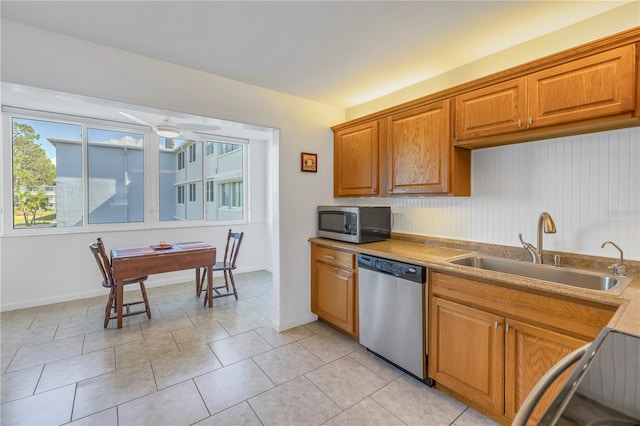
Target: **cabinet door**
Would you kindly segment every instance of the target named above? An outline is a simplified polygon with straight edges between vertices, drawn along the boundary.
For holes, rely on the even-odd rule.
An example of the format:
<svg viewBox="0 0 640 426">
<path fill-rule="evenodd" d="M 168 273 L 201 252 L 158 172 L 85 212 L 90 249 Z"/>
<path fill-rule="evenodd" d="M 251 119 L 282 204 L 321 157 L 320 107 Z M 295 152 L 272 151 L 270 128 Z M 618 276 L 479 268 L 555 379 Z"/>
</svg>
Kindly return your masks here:
<svg viewBox="0 0 640 426">
<path fill-rule="evenodd" d="M 545 126 L 601 117 L 627 112 L 635 110 L 635 45 L 629 45 L 537 72 L 528 77 L 528 105 L 531 127 Z"/>
<path fill-rule="evenodd" d="M 552 331 L 517 321 L 507 319 L 506 326 L 506 338 L 505 361 L 506 365 L 505 378 L 505 414 L 510 419 L 514 418 L 522 403 L 539 379 L 557 362 L 575 349 L 586 343 L 585 341 Z M 538 421 L 569 375 L 572 369 L 570 369 L 557 379 L 540 401 L 530 419 Z"/>
<path fill-rule="evenodd" d="M 387 118 L 387 133 L 388 155 L 390 163 L 389 172 L 390 194 L 406 194 L 445 193 L 449 192 L 450 124 L 450 101 L 446 100 L 392 115 Z"/>
<path fill-rule="evenodd" d="M 315 291 L 315 299 L 312 303 L 312 309 L 315 308 L 314 313 L 338 327 L 354 335 L 357 334 L 355 305 L 356 301 L 355 276 L 354 272 L 346 270 L 320 262 L 315 262 L 314 266 L 315 270 L 315 286 L 312 286 L 312 291 Z"/>
<path fill-rule="evenodd" d="M 430 308 L 429 341 L 429 376 L 450 389 L 495 413 L 502 413 L 504 408 L 504 347 L 503 318 L 486 312 L 433 296 Z"/>
<path fill-rule="evenodd" d="M 337 131 L 334 136 L 334 197 L 362 196 L 367 195 L 379 195 L 379 126 L 377 121 L 373 121 Z"/>
<path fill-rule="evenodd" d="M 518 131 L 524 128 L 524 120 L 526 116 L 526 78 L 523 77 L 499 83 L 456 96 L 456 140 L 462 140 Z"/>
</svg>

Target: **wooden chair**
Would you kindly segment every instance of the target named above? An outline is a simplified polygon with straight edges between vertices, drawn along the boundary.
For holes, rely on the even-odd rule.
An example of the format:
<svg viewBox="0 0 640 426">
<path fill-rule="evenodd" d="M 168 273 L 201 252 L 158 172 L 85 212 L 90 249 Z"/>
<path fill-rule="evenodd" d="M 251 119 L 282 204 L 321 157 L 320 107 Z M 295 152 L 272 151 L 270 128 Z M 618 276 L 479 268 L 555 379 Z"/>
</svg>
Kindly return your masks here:
<svg viewBox="0 0 640 426">
<path fill-rule="evenodd" d="M 104 328 L 107 328 L 109 321 L 113 319 L 117 319 L 116 312 L 116 299 L 117 295 L 116 288 L 116 284 L 113 278 L 111 263 L 109 258 L 106 254 L 102 240 L 98 238 L 96 243 L 91 244 L 89 247 L 95 258 L 101 273 L 103 277 L 102 286 L 110 289 L 109 296 L 105 311 Z M 146 313 L 149 319 L 151 319 L 151 312 L 144 283 L 148 276 L 142 276 L 140 277 L 128 278 L 124 280 L 124 285 L 139 283 L 143 301 L 132 302 L 123 304 L 123 317 L 137 315 Z M 139 304 L 144 304 L 147 309 L 131 312 L 130 307 Z"/>
<path fill-rule="evenodd" d="M 236 263 L 241 243 L 245 232 L 233 232 L 229 228 L 223 260 L 222 262 L 216 262 L 211 271 L 223 271 L 225 281 L 225 285 L 213 287 L 213 298 L 217 298 L 234 295 L 236 300 L 238 300 L 238 296 L 232 271 L 236 269 Z M 202 276 L 200 281 L 200 285 L 196 289 L 197 298 L 199 297 L 204 289 L 206 296 L 207 290 L 206 277 L 207 269 L 203 268 Z M 225 293 L 218 291 L 223 288 L 227 289 Z M 205 296 L 204 303 L 206 304 L 209 298 Z M 229 285 L 230 283 L 233 291 L 230 292 Z"/>
</svg>

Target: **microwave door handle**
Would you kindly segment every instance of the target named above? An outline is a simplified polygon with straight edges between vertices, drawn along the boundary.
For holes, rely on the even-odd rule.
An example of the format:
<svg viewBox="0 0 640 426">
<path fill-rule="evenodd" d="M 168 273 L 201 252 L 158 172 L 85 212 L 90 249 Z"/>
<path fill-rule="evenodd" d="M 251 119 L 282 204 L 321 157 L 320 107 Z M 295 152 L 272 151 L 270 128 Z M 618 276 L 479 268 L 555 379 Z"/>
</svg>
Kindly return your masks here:
<svg viewBox="0 0 640 426">
<path fill-rule="evenodd" d="M 513 421 L 512 426 L 526 426 L 527 422 L 536 406 L 546 391 L 555 381 L 562 374 L 586 353 L 591 343 L 591 341 L 570 353 L 559 361 L 549 370 L 544 374 L 527 396 L 520 408 Z"/>
</svg>

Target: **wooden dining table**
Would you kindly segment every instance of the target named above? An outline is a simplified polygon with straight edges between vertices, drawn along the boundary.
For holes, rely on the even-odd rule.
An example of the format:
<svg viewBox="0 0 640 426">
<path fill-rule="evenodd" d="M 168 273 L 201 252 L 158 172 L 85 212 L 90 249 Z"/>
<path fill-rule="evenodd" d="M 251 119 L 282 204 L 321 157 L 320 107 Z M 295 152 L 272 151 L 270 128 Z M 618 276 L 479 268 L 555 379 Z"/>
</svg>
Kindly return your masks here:
<svg viewBox="0 0 640 426">
<path fill-rule="evenodd" d="M 116 284 L 116 304 L 117 328 L 122 328 L 123 296 L 124 279 L 161 273 L 190 269 L 195 269 L 196 283 L 198 289 L 200 285 L 200 268 L 206 268 L 208 305 L 211 309 L 213 305 L 213 267 L 216 262 L 216 248 L 202 241 L 192 241 L 172 244 L 122 248 L 111 249 L 112 274 Z"/>
</svg>

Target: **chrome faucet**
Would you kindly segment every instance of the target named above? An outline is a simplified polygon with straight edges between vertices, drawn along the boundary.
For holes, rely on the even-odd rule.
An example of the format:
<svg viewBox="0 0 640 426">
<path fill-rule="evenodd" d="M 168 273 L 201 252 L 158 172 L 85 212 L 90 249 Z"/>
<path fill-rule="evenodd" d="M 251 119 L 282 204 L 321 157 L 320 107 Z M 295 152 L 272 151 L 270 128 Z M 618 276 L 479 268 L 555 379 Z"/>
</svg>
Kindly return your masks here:
<svg viewBox="0 0 640 426">
<path fill-rule="evenodd" d="M 615 243 L 611 241 L 605 241 L 601 246 L 603 249 L 607 244 L 611 244 L 613 246 L 619 251 L 620 255 L 620 264 L 613 264 L 609 266 L 609 269 L 612 269 L 615 276 L 625 276 L 626 272 L 626 268 L 624 264 L 623 250 Z"/>
<path fill-rule="evenodd" d="M 543 233 L 556 233 L 556 229 L 555 224 L 549 213 L 545 212 L 542 212 L 539 217 L 537 229 L 537 248 L 531 244 L 524 241 L 521 233 L 519 234 L 519 238 L 524 248 L 528 250 L 532 257 L 532 262 L 534 263 L 543 264 Z"/>
</svg>

